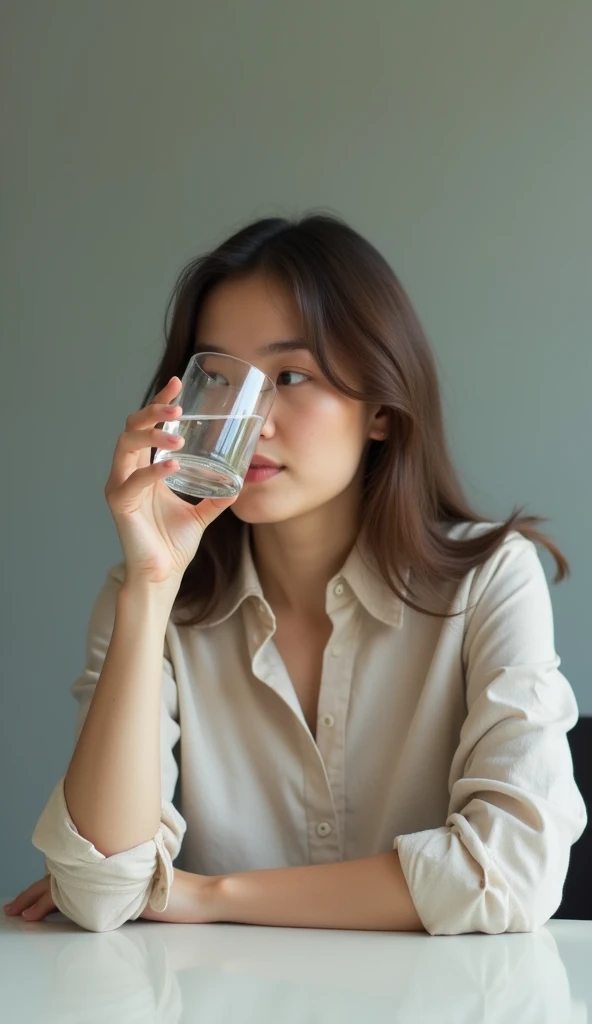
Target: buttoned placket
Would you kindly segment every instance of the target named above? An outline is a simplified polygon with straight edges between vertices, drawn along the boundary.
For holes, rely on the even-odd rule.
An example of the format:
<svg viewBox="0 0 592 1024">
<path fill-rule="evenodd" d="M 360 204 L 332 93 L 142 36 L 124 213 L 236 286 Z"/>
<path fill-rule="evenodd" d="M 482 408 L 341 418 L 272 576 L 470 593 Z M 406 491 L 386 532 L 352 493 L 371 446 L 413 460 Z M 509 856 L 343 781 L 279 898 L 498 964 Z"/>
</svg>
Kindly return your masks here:
<svg viewBox="0 0 592 1024">
<path fill-rule="evenodd" d="M 300 744 L 304 773 L 304 802 L 308 825 L 308 842 L 311 863 L 327 863 L 340 859 L 343 854 L 343 831 L 345 804 L 345 728 L 351 683 L 354 636 L 347 624 L 352 615 L 343 608 L 352 599 L 345 594 L 344 583 L 331 581 L 327 589 L 327 611 L 333 623 L 333 632 L 324 654 L 317 717 L 317 740 L 312 736 L 287 669 L 273 641 L 275 619 L 271 608 L 263 598 L 257 598 L 246 612 L 245 620 L 254 675 L 277 693 L 294 713 L 300 726 Z"/>
<path fill-rule="evenodd" d="M 324 653 L 317 719 L 317 745 L 324 764 L 332 795 L 339 827 L 340 853 L 343 857 L 345 817 L 345 770 L 346 728 L 351 690 L 355 650 L 360 621 L 358 604 L 341 577 L 330 580 L 326 595 L 326 610 L 333 624 L 333 631 Z"/>
<path fill-rule="evenodd" d="M 273 641 L 274 624 L 271 609 L 265 603 L 257 608 L 259 616 L 268 620 L 265 629 L 255 630 L 256 641 L 252 657 L 252 670 L 254 675 L 277 693 L 294 714 L 298 723 L 299 748 L 297 753 L 303 767 L 303 807 L 307 823 L 307 841 L 310 863 L 331 863 L 341 858 L 340 828 L 331 786 L 322 755 L 310 731 L 297 695 L 284 663 Z"/>
</svg>

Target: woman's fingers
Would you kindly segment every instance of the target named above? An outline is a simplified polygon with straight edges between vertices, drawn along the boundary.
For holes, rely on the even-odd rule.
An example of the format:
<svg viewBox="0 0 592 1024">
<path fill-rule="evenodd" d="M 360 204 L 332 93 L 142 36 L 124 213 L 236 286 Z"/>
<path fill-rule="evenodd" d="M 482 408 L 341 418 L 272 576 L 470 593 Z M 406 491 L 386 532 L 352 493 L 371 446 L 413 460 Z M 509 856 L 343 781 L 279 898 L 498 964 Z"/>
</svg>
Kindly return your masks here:
<svg viewBox="0 0 592 1024">
<path fill-rule="evenodd" d="M 173 421 L 181 416 L 182 410 L 180 406 L 170 404 L 182 388 L 182 381 L 176 376 L 171 378 L 166 386 L 156 395 L 151 403 L 127 417 L 125 430 L 119 437 L 113 456 L 111 470 L 105 489 L 106 495 L 123 484 L 137 468 L 147 468 L 150 464 L 150 449 L 154 447 L 179 448 L 183 445 L 178 441 L 172 440 L 175 436 L 156 429 L 156 424 Z"/>
<path fill-rule="evenodd" d="M 173 459 L 168 459 L 137 470 L 131 474 L 123 484 L 117 490 L 116 496 L 107 495 L 110 499 L 110 507 L 113 512 L 125 514 L 136 510 L 138 506 L 138 498 L 146 488 L 154 486 L 156 482 L 175 472 L 179 468 L 179 464 Z"/>
<path fill-rule="evenodd" d="M 22 915 L 27 921 L 37 921 L 41 920 L 57 909 L 54 903 L 50 893 L 46 893 L 34 904 L 25 910 Z"/>
<path fill-rule="evenodd" d="M 168 403 L 181 392 L 182 382 L 178 376 L 172 376 L 162 390 L 154 396 L 153 402 L 157 402 Z"/>
<path fill-rule="evenodd" d="M 117 444 L 118 454 L 138 453 L 144 449 L 149 449 L 153 447 L 168 448 L 178 450 L 184 445 L 184 438 L 177 434 L 172 434 L 161 429 L 154 428 L 142 430 L 127 431 L 120 435 Z"/>
<path fill-rule="evenodd" d="M 154 403 L 136 411 L 128 416 L 126 422 L 126 430 L 130 431 L 148 428 L 158 423 L 178 419 L 182 412 L 182 406 L 176 405 Z"/>
<path fill-rule="evenodd" d="M 182 411 L 180 406 L 164 406 L 156 404 L 138 411 L 127 418 L 125 431 L 120 434 L 113 455 L 111 470 L 106 489 L 108 491 L 121 486 L 137 468 L 147 468 L 150 464 L 151 449 L 157 447 L 180 449 L 184 442 L 179 436 L 156 428 L 155 424 L 179 419 Z"/>
<path fill-rule="evenodd" d="M 11 916 L 20 914 L 26 909 L 33 905 L 45 894 L 50 892 L 50 881 L 49 874 L 24 890 L 13 900 L 4 906 L 5 913 Z"/>
</svg>

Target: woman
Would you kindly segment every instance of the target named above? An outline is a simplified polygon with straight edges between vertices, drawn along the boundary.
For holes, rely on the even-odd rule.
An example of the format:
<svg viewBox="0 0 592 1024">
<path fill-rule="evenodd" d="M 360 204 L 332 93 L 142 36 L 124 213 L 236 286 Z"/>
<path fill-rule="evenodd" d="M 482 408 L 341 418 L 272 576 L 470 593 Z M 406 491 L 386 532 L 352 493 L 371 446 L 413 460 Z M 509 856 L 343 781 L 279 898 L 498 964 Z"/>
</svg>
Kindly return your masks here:
<svg viewBox="0 0 592 1024">
<path fill-rule="evenodd" d="M 48 875 L 16 898 L 10 911 L 37 921 L 56 906 L 87 930 L 108 931 L 131 919 L 195 922 L 226 921 L 285 926 L 426 931 L 433 934 L 535 930 L 560 904 L 571 846 L 585 826 L 585 808 L 574 782 L 566 734 L 578 717 L 572 690 L 559 670 L 548 589 L 534 541 L 554 554 L 559 581 L 569 569 L 557 547 L 535 528 L 541 519 L 516 512 L 504 523 L 486 522 L 465 499 L 447 452 L 434 362 L 421 326 L 396 275 L 372 246 L 338 219 L 314 215 L 296 222 L 271 218 L 249 225 L 183 271 L 171 302 L 166 350 L 142 409 L 129 417 L 117 444 L 105 493 L 122 543 L 124 562 L 111 571 L 90 618 L 87 666 L 72 688 L 80 703 L 76 746 L 66 775 L 55 788 L 34 832 L 33 844 L 45 854 Z M 277 382 L 277 395 L 251 463 L 272 465 L 266 479 L 246 482 L 238 498 L 190 504 L 164 484 L 181 444 L 156 425 L 179 416 L 180 377 L 192 353 L 215 347 L 257 365 Z M 149 464 L 154 446 L 170 448 L 171 462 Z M 171 867 L 184 837 L 184 871 Z"/>
</svg>

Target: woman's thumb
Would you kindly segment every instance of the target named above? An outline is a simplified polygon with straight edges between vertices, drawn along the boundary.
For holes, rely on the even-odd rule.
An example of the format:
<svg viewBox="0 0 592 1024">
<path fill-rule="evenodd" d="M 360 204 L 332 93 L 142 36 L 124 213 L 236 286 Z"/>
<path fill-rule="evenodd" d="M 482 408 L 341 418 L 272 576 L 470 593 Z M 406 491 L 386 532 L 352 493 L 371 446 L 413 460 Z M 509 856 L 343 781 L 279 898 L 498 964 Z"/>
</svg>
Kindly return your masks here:
<svg viewBox="0 0 592 1024">
<path fill-rule="evenodd" d="M 199 504 L 195 506 L 195 516 L 204 531 L 221 513 L 235 502 L 238 496 L 238 494 L 228 498 L 205 498 Z"/>
</svg>

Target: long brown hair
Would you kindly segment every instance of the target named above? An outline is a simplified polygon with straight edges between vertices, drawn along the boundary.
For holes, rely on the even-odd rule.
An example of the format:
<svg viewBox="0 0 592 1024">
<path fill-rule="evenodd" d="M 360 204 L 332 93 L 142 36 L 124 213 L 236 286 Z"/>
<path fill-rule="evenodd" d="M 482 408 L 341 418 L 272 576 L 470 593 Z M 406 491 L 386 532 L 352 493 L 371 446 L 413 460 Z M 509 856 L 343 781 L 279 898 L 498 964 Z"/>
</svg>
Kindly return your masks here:
<svg viewBox="0 0 592 1024">
<path fill-rule="evenodd" d="M 412 601 L 412 585 L 405 585 L 405 566 L 411 566 L 415 580 L 433 590 L 438 581 L 460 581 L 468 571 L 488 560 L 512 529 L 543 545 L 554 557 L 557 568 L 554 583 L 569 575 L 569 564 L 554 543 L 535 527 L 546 520 L 516 508 L 504 523 L 466 539 L 451 538 L 447 532 L 455 523 L 488 523 L 470 507 L 450 458 L 444 430 L 436 366 L 425 334 L 405 290 L 387 262 L 369 242 L 335 216 L 315 214 L 297 220 L 266 218 L 247 225 L 210 252 L 191 261 L 179 275 L 165 313 L 166 350 L 144 397 L 145 403 L 175 375 L 181 377 L 196 346 L 196 331 L 201 305 L 219 282 L 259 272 L 286 286 L 296 298 L 307 338 L 322 372 L 334 387 L 351 398 L 388 407 L 390 423 L 386 441 L 371 441 L 366 449 L 363 492 L 365 540 L 389 588 L 411 607 L 426 614 L 446 617 L 447 613 L 430 610 Z M 182 623 L 194 625 L 210 616 L 237 571 L 244 525 L 229 509 L 222 513 L 205 532 L 196 555 L 184 576 L 175 607 L 191 611 Z M 339 376 L 339 366 L 353 370 L 361 388 L 353 389 Z"/>
</svg>

